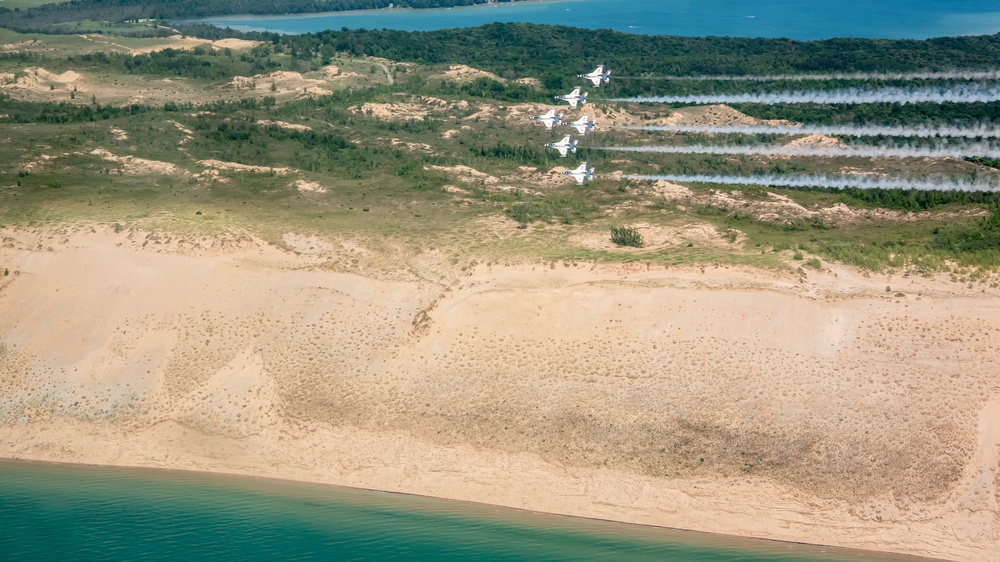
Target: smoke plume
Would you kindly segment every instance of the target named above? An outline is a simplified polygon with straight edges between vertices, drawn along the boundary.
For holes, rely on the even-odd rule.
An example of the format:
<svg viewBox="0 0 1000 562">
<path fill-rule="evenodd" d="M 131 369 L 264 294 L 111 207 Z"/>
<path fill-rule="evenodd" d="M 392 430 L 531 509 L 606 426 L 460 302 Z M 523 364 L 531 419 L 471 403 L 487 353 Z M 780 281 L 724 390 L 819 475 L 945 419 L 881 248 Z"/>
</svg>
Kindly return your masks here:
<svg viewBox="0 0 1000 562">
<path fill-rule="evenodd" d="M 979 123 L 962 127 L 952 126 L 886 126 L 864 125 L 768 125 L 764 124 L 754 125 L 664 125 L 614 126 L 621 129 L 686 133 L 756 134 L 810 135 L 814 134 L 859 137 L 884 136 L 930 138 L 938 137 L 965 138 L 1000 138 L 1000 128 L 990 123 Z"/>
<path fill-rule="evenodd" d="M 823 158 L 844 157 L 883 158 L 954 158 L 977 157 L 991 159 L 1000 158 L 1000 148 L 980 143 L 970 143 L 951 146 L 912 147 L 906 146 L 787 146 L 765 145 L 691 145 L 669 146 L 605 147 L 593 147 L 593 149 L 626 152 L 681 154 L 750 155 L 819 157 Z"/>
<path fill-rule="evenodd" d="M 801 104 L 812 103 L 816 104 L 919 103 L 947 103 L 991 102 L 1000 100 L 1000 84 L 987 84 L 972 83 L 935 87 L 911 87 L 857 88 L 822 91 L 791 91 L 768 93 L 700 94 L 692 95 L 634 97 L 628 98 L 612 98 L 604 101 L 647 103 L 724 104 L 752 103 L 769 105 L 776 104 Z"/>
<path fill-rule="evenodd" d="M 671 175 L 623 175 L 622 178 L 642 180 L 662 180 L 678 183 L 696 183 L 782 187 L 845 188 L 872 189 L 894 189 L 940 191 L 995 192 L 1000 191 L 1000 182 L 984 180 L 940 179 L 914 179 L 849 175 L 836 176 L 816 175 L 765 175 L 743 176 L 708 175 Z"/>
<path fill-rule="evenodd" d="M 649 80 L 666 81 L 746 81 L 751 82 L 825 80 L 996 80 L 1000 79 L 1000 71 L 996 70 L 988 71 L 969 71 L 921 72 L 892 73 L 862 72 L 849 73 L 749 75 L 742 76 L 736 75 L 676 76 L 616 76 L 615 79 Z"/>
</svg>

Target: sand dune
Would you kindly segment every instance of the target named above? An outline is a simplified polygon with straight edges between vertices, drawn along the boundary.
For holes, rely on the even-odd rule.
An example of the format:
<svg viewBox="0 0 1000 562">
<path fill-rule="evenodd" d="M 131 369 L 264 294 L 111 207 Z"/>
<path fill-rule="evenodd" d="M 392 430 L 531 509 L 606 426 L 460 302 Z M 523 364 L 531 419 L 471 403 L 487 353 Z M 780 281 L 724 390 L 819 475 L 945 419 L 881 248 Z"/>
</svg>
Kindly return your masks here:
<svg viewBox="0 0 1000 562">
<path fill-rule="evenodd" d="M 409 280 L 335 272 L 320 266 L 344 243 L 296 234 L 294 240 L 307 240 L 310 252 L 290 253 L 243 235 L 202 239 L 89 226 L 58 230 L 0 230 L 0 264 L 12 273 L 0 283 L 0 456 L 7 457 L 250 473 L 472 500 L 539 510 L 752 536 L 878 549 L 963 560 L 989 560 L 1000 548 L 1000 360 L 1000 294 L 935 279 L 862 276 L 843 268 L 809 274 L 808 280 L 772 271 L 719 267 L 674 268 L 565 262 L 510 265 L 454 265 L 429 255 L 411 257 Z"/>
</svg>

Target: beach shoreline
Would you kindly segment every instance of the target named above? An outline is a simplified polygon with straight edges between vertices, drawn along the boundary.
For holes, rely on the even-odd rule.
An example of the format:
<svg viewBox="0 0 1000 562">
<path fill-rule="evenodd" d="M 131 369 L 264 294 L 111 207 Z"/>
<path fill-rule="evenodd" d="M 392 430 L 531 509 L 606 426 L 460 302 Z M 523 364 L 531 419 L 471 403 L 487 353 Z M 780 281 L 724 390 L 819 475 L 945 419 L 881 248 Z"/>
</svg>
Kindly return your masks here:
<svg viewBox="0 0 1000 562">
<path fill-rule="evenodd" d="M 733 266 L 675 267 L 574 262 L 454 265 L 432 253 L 411 257 L 404 275 L 329 271 L 320 255 L 290 252 L 248 236 L 150 243 L 152 233 L 85 226 L 60 232 L 5 229 L 0 257 L 13 273 L 0 285 L 0 390 L 0 458 L 178 469 L 267 477 L 462 500 L 542 512 L 725 534 L 962 560 L 988 560 L 1000 547 L 997 481 L 1000 468 L 1000 394 L 992 351 L 1000 340 L 1000 296 L 995 289 L 967 286 L 938 278 L 869 275 L 832 265 L 803 279 L 790 273 Z"/>
</svg>

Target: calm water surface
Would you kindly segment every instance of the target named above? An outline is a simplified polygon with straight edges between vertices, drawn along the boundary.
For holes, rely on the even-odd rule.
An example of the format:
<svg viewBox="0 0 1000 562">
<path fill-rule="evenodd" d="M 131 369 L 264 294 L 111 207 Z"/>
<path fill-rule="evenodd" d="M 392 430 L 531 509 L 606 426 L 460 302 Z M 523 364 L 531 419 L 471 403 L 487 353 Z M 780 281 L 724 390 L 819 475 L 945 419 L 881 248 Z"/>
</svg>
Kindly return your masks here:
<svg viewBox="0 0 1000 562">
<path fill-rule="evenodd" d="M 929 37 L 1000 33 L 1000 4 L 995 0 L 758 0 L 752 2 L 733 0 L 572 0 L 530 1 L 448 9 L 420 10 L 388 9 L 295 16 L 228 16 L 198 20 L 242 30 L 265 30 L 286 33 L 303 33 L 342 28 L 391 29 L 414 31 L 469 27 L 495 22 L 521 22 L 565 25 L 592 29 L 607 28 L 625 32 L 656 35 L 764 37 L 786 37 L 803 40 L 843 37 L 903 38 L 922 39 Z"/>
<path fill-rule="evenodd" d="M 106 468 L 0 460 L 0 557 L 4 560 L 271 560 L 427 560 L 456 559 L 478 561 L 533 560 L 648 560 L 698 562 L 721 561 L 915 561 L 924 559 L 670 530 L 540 514 L 427 498 L 262 479 L 143 469 Z"/>
</svg>

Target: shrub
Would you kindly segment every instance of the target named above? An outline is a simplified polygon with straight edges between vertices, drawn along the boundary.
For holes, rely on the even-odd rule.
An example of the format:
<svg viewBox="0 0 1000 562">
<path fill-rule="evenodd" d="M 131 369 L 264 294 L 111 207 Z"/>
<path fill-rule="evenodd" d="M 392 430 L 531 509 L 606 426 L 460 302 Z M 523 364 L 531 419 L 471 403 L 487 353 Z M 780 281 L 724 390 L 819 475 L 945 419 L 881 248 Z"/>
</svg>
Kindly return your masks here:
<svg viewBox="0 0 1000 562">
<path fill-rule="evenodd" d="M 611 240 L 616 244 L 622 246 L 641 247 L 645 244 L 641 235 L 635 227 L 611 227 Z"/>
</svg>

